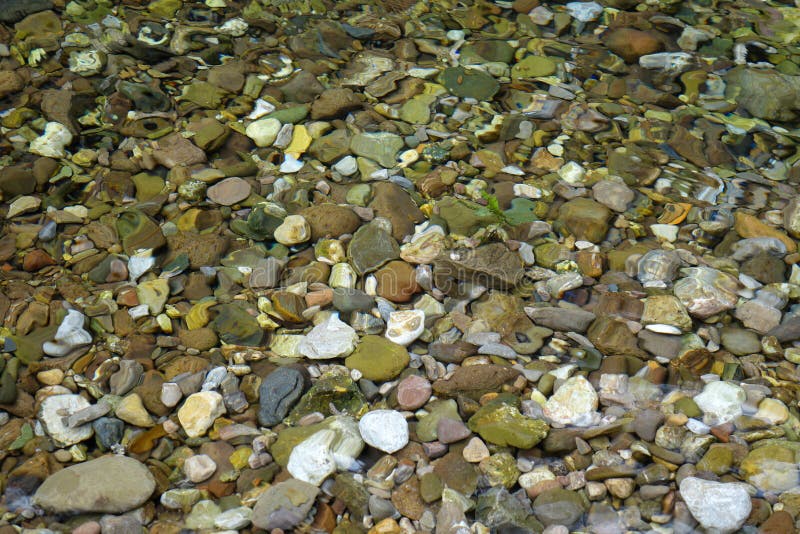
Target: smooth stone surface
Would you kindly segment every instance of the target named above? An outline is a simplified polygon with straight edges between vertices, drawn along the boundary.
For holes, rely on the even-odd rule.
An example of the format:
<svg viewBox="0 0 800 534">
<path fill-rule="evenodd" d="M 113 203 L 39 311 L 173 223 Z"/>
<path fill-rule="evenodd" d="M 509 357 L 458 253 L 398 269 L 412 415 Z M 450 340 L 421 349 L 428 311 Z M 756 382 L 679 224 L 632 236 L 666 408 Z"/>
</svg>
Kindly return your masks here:
<svg viewBox="0 0 800 534">
<path fill-rule="evenodd" d="M 742 413 L 742 405 L 746 398 L 746 393 L 742 388 L 729 382 L 718 381 L 707 384 L 704 388 L 702 392 L 694 397 L 694 401 L 704 414 L 704 421 L 708 424 L 713 425 L 724 424 L 734 419 Z"/>
<path fill-rule="evenodd" d="M 65 394 L 47 397 L 41 404 L 38 415 L 39 419 L 42 423 L 46 432 L 58 443 L 67 446 L 79 443 L 91 437 L 93 430 L 91 424 L 85 424 L 74 427 L 67 426 L 67 418 L 76 412 L 87 408 L 91 405 L 80 395 Z"/>
<path fill-rule="evenodd" d="M 33 498 L 33 503 L 42 508 L 55 513 L 124 513 L 140 506 L 151 496 L 156 486 L 155 480 L 145 465 L 129 457 L 112 455 L 99 458 L 68 467 L 48 477 L 37 490 Z"/>
<path fill-rule="evenodd" d="M 402 346 L 392 342 L 380 336 L 368 335 L 363 337 L 353 353 L 345 359 L 345 364 L 348 368 L 359 370 L 366 379 L 374 381 L 385 381 L 396 377 L 408 364 L 410 357 L 407 350 Z"/>
<path fill-rule="evenodd" d="M 392 410 L 374 410 L 364 415 L 359 422 L 359 430 L 364 441 L 371 446 L 390 454 L 395 452 L 406 446 L 409 440 L 408 424 L 400 412 Z"/>
</svg>

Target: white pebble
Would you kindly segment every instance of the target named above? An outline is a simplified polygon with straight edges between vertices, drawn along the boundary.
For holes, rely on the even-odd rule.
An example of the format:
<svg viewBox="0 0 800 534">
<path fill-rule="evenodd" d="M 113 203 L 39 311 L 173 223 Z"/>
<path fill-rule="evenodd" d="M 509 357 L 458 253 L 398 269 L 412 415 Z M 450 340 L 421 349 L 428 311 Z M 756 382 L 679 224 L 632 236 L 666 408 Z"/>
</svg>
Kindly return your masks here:
<svg viewBox="0 0 800 534">
<path fill-rule="evenodd" d="M 217 466 L 213 459 L 209 456 L 204 454 L 193 456 L 185 460 L 183 467 L 184 472 L 189 479 L 194 483 L 198 483 L 206 480 L 212 476 L 216 470 Z"/>
<path fill-rule="evenodd" d="M 406 446 L 409 440 L 408 423 L 400 412 L 393 410 L 374 410 L 363 416 L 359 423 L 359 430 L 364 441 L 371 446 L 377 449 L 390 454 L 395 452 Z"/>
<path fill-rule="evenodd" d="M 421 310 L 392 311 L 388 319 L 385 337 L 393 342 L 403 346 L 407 346 L 417 339 L 424 332 L 425 313 Z"/>
</svg>

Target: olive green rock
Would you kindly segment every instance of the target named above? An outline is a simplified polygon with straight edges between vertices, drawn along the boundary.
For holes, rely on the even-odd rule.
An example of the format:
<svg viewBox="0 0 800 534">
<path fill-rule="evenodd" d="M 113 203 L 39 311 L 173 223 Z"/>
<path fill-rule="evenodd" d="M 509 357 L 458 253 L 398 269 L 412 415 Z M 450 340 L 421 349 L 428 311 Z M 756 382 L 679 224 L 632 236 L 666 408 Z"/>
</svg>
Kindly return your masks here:
<svg viewBox="0 0 800 534">
<path fill-rule="evenodd" d="M 233 303 L 220 305 L 214 308 L 218 314 L 212 323 L 212 327 L 222 341 L 228 344 L 250 346 L 256 346 L 260 344 L 263 338 L 263 330 L 254 316 L 249 313 L 241 306 Z"/>
<path fill-rule="evenodd" d="M 350 142 L 350 150 L 356 155 L 361 156 L 375 160 L 384 167 L 389 168 L 394 167 L 398 163 L 396 159 L 397 154 L 404 145 L 403 139 L 398 135 L 386 132 L 372 132 L 368 133 L 363 133 L 353 136 Z"/>
<path fill-rule="evenodd" d="M 554 61 L 547 57 L 543 56 L 537 56 L 531 55 L 516 64 L 512 68 L 511 73 L 512 79 L 523 79 L 548 76 L 554 74 L 556 70 L 556 65 Z"/>
<path fill-rule="evenodd" d="M 319 412 L 326 416 L 331 415 L 335 412 L 350 415 L 354 417 L 359 417 L 368 411 L 368 403 L 360 389 L 347 372 L 341 369 L 330 371 L 318 379 L 294 407 L 285 421 L 288 424 L 294 424 L 304 416 L 314 412 Z"/>
<path fill-rule="evenodd" d="M 381 336 L 373 335 L 368 335 L 363 337 L 353 353 L 345 359 L 345 365 L 351 369 L 356 369 L 362 373 L 363 377 L 369 380 L 382 382 L 395 378 L 408 365 L 410 358 L 407 349 Z"/>
<path fill-rule="evenodd" d="M 549 427 L 544 421 L 530 418 L 522 415 L 516 407 L 501 401 L 492 401 L 481 408 L 469 419 L 468 426 L 472 431 L 478 433 L 482 438 L 491 443 L 502 446 L 511 446 L 523 449 L 529 449 L 533 447 L 546 437 Z"/>
<path fill-rule="evenodd" d="M 721 444 L 713 444 L 696 466 L 699 471 L 708 471 L 720 476 L 728 472 L 733 464 L 734 460 L 733 450 L 731 448 Z"/>
<path fill-rule="evenodd" d="M 585 198 L 577 198 L 564 203 L 559 209 L 556 224 L 579 240 L 584 240 L 597 243 L 603 240 L 608 230 L 608 223 L 612 212 L 605 206 L 593 200 Z"/>
<path fill-rule="evenodd" d="M 438 439 L 437 428 L 439 420 L 445 418 L 461 421 L 456 401 L 451 398 L 446 400 L 439 400 L 430 402 L 426 407 L 428 414 L 420 419 L 417 425 L 416 432 L 418 438 L 423 442 L 430 442 Z"/>
<path fill-rule="evenodd" d="M 368 224 L 358 229 L 349 244 L 347 252 L 351 263 L 358 274 L 363 274 L 377 270 L 386 263 L 400 257 L 400 248 L 394 238 L 376 224 Z"/>
<path fill-rule="evenodd" d="M 441 75 L 441 82 L 447 89 L 452 94 L 459 97 L 473 98 L 480 101 L 491 99 L 499 90 L 500 86 L 498 81 L 489 74 L 481 70 L 462 67 L 451 67 L 444 70 Z"/>
</svg>

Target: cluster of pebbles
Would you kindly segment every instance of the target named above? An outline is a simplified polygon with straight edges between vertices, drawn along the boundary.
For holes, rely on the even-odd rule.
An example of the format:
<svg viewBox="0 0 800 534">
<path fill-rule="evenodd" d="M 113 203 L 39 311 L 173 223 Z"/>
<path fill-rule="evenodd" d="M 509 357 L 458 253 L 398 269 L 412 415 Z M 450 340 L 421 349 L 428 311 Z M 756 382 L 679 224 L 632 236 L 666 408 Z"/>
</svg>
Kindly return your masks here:
<svg viewBox="0 0 800 534">
<path fill-rule="evenodd" d="M 412 533 L 790 533 L 800 524 L 800 251 L 800 46 L 800 7 L 781 1 L 596 0 L 583 2 L 412 0 L 4 0 L 0 12 L 0 534 L 190 532 Z"/>
</svg>

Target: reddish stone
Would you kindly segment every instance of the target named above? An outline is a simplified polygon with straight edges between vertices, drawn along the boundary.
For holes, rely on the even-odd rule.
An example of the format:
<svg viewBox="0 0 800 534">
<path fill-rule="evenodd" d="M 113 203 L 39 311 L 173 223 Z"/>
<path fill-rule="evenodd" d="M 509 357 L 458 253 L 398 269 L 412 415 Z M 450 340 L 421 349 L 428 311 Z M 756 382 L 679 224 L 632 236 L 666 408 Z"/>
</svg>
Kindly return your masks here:
<svg viewBox="0 0 800 534">
<path fill-rule="evenodd" d="M 428 380 L 418 375 L 411 375 L 402 380 L 397 387 L 397 401 L 400 408 L 404 410 L 415 410 L 423 406 L 430 398 L 432 391 L 432 387 Z"/>
<path fill-rule="evenodd" d="M 35 272 L 47 266 L 54 265 L 56 262 L 51 256 L 44 251 L 39 249 L 36 249 L 26 254 L 23 261 L 23 269 L 28 272 Z"/>
</svg>

